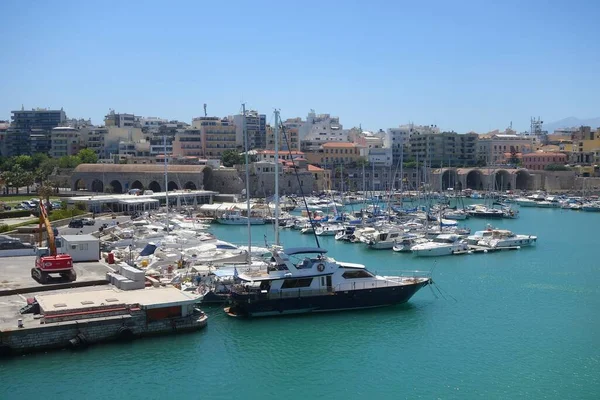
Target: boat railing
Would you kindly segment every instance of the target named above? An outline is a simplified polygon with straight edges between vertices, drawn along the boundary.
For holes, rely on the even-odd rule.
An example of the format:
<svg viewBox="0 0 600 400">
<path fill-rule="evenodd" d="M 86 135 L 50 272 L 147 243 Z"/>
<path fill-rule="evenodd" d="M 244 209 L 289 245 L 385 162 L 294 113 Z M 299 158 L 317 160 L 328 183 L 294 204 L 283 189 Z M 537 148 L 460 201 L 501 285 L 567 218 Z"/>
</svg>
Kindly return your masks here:
<svg viewBox="0 0 600 400">
<path fill-rule="evenodd" d="M 430 274 L 424 274 L 420 275 L 399 276 L 391 277 L 385 277 L 385 279 L 371 280 L 363 282 L 358 281 L 339 284 L 335 288 L 335 292 L 356 290 L 373 289 L 401 286 L 413 284 L 421 282 L 425 279 L 431 279 Z"/>
</svg>

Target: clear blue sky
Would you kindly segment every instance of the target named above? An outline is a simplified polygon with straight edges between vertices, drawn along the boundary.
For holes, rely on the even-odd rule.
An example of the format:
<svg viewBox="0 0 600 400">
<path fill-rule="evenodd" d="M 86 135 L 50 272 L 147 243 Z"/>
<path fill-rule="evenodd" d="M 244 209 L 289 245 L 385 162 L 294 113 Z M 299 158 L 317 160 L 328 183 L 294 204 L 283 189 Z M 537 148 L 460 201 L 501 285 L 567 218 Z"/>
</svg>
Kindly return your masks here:
<svg viewBox="0 0 600 400">
<path fill-rule="evenodd" d="M 138 115 L 177 119 L 190 122 L 192 117 L 202 115 L 202 105 L 207 102 L 209 115 L 225 116 L 239 112 L 241 102 L 271 116 L 274 106 L 281 109 L 282 118 L 305 116 L 310 109 L 339 116 L 346 128 L 360 124 L 367 129 L 387 128 L 412 121 L 421 124 L 436 124 L 446 130 L 483 132 L 513 124 L 519 131 L 528 128 L 530 116 L 540 116 L 548 122 L 570 116 L 600 117 L 600 1 L 529 0 L 477 1 L 164 1 L 33 1 L 1 0 L 0 5 L 0 119 L 9 118 L 11 109 L 39 107 L 64 108 L 69 117 L 90 117 L 99 124 L 109 108 Z"/>
</svg>

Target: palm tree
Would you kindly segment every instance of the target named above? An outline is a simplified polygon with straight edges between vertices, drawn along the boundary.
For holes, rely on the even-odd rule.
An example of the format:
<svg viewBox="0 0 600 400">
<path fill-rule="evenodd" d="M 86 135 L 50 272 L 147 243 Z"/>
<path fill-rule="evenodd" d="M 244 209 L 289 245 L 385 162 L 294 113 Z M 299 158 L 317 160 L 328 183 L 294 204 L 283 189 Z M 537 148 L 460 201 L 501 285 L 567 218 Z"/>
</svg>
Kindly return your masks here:
<svg viewBox="0 0 600 400">
<path fill-rule="evenodd" d="M 40 186 L 38 190 L 38 193 L 39 197 L 45 199 L 45 203 L 49 205 L 49 210 L 51 210 L 52 209 L 50 201 L 50 196 L 53 194 L 54 190 L 52 186 L 45 184 L 41 186 Z"/>
</svg>

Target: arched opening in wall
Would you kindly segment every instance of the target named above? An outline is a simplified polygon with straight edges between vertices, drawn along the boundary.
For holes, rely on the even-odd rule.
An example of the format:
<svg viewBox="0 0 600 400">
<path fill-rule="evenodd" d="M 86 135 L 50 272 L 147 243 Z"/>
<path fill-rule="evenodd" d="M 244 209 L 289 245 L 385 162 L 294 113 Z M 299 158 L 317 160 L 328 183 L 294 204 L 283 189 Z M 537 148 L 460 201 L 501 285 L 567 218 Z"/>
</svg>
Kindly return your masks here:
<svg viewBox="0 0 600 400">
<path fill-rule="evenodd" d="M 189 190 L 197 190 L 197 188 L 195 184 L 193 182 L 189 181 L 184 184 L 184 189 Z"/>
<path fill-rule="evenodd" d="M 138 179 L 131 184 L 130 189 L 135 189 L 144 190 L 144 186 Z"/>
<path fill-rule="evenodd" d="M 123 193 L 123 188 L 121 183 L 117 180 L 114 180 L 110 182 L 110 190 L 112 193 L 119 194 Z"/>
<path fill-rule="evenodd" d="M 169 181 L 168 184 L 168 191 L 174 191 L 179 189 L 178 185 L 173 181 Z"/>
<path fill-rule="evenodd" d="M 498 170 L 495 174 L 495 190 L 504 191 L 509 189 L 510 184 L 511 176 L 509 172 L 505 170 Z"/>
<path fill-rule="evenodd" d="M 458 182 L 458 178 L 457 171 L 453 169 L 448 169 L 443 172 L 441 178 L 442 184 L 441 188 L 443 189 L 441 190 L 446 190 L 449 188 L 456 188 L 457 182 Z"/>
<path fill-rule="evenodd" d="M 104 186 L 103 182 L 98 179 L 95 179 L 92 183 L 92 184 L 91 188 L 93 192 L 103 192 L 104 190 Z"/>
<path fill-rule="evenodd" d="M 86 185 L 84 180 L 83 179 L 79 179 L 75 181 L 75 184 L 73 189 L 77 191 L 78 190 L 86 190 Z"/>
<path fill-rule="evenodd" d="M 466 185 L 468 189 L 481 190 L 483 189 L 483 180 L 482 178 L 483 176 L 480 170 L 476 169 L 474 169 L 469 172 L 466 177 Z"/>
<path fill-rule="evenodd" d="M 161 188 L 160 184 L 156 181 L 151 181 L 148 186 L 148 190 L 150 190 L 156 193 L 161 192 Z"/>
<path fill-rule="evenodd" d="M 516 183 L 515 188 L 518 190 L 526 190 L 530 189 L 532 177 L 527 170 L 519 170 L 516 175 Z"/>
</svg>

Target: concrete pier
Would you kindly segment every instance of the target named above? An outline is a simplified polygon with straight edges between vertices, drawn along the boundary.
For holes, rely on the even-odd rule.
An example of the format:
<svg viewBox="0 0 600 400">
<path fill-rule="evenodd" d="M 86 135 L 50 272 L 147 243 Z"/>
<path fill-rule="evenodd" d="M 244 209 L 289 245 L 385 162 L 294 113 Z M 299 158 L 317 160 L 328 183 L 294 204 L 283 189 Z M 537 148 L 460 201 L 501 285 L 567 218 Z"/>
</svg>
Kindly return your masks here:
<svg viewBox="0 0 600 400">
<path fill-rule="evenodd" d="M 70 290 L 62 293 L 38 294 L 34 296 L 36 302 L 30 305 L 34 313 L 20 314 L 19 310 L 28 303 L 21 297 L 15 296 L 5 297 L 0 309 L 0 356 L 5 356 L 59 348 L 75 348 L 102 342 L 118 340 L 129 340 L 140 337 L 159 334 L 170 334 L 203 329 L 207 323 L 207 316 L 196 307 L 197 299 L 174 288 L 169 287 L 122 291 L 115 288 L 101 289 Z"/>
</svg>

